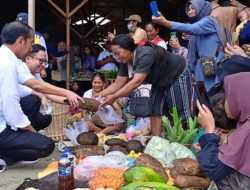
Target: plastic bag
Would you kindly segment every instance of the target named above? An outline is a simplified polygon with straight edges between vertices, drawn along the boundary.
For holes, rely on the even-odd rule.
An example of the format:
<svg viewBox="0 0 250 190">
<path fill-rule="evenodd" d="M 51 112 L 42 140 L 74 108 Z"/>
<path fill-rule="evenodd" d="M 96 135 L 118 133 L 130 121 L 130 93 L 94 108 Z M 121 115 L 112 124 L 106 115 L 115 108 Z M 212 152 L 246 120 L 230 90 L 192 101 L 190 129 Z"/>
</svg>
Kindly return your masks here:
<svg viewBox="0 0 250 190">
<path fill-rule="evenodd" d="M 125 168 L 127 166 L 127 162 L 122 162 L 123 158 L 116 160 L 117 156 L 118 158 L 120 154 L 112 153 L 107 156 L 89 156 L 85 158 L 75 167 L 74 174 L 75 178 L 81 181 L 89 181 L 92 176 L 97 169 L 101 167 L 121 168 Z"/>
<path fill-rule="evenodd" d="M 77 139 L 77 136 L 81 133 L 90 131 L 89 130 L 89 128 L 86 122 L 82 120 L 75 122 L 71 125 L 68 125 L 65 129 L 64 127 L 64 132 L 65 134 L 71 142 L 74 145 L 78 145 L 78 143 L 76 139 Z"/>
<path fill-rule="evenodd" d="M 153 136 L 147 145 L 144 152 L 159 160 L 162 164 L 168 166 L 166 167 L 171 167 L 172 165 L 172 161 L 179 158 L 191 158 L 196 159 L 194 155 L 191 150 L 180 144 L 175 142 L 171 143 L 167 140 L 159 137 Z"/>
<path fill-rule="evenodd" d="M 112 125 L 121 123 L 125 122 L 117 113 L 111 106 L 105 106 L 107 107 L 103 108 L 100 109 L 96 112 L 99 116 L 102 121 L 105 125 Z"/>
</svg>

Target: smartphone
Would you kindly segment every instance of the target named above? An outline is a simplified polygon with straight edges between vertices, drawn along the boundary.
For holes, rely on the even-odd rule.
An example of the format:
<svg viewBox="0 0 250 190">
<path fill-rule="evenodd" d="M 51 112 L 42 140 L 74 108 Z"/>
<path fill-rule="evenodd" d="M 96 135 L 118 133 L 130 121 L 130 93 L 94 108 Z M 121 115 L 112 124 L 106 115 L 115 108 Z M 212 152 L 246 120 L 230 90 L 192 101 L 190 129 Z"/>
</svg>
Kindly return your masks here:
<svg viewBox="0 0 250 190">
<path fill-rule="evenodd" d="M 213 113 L 213 110 L 211 105 L 210 102 L 207 92 L 205 88 L 204 82 L 202 81 L 198 81 L 192 85 L 194 85 L 194 88 L 198 99 L 201 105 L 202 104 L 203 104 L 207 106 L 212 113 Z"/>
<path fill-rule="evenodd" d="M 161 16 L 158 14 L 158 8 L 156 2 L 157 1 L 153 1 L 149 3 L 151 4 L 150 5 L 152 13 L 153 16 L 157 17 Z"/>
<path fill-rule="evenodd" d="M 176 32 L 170 32 L 170 38 L 175 39 L 177 39 L 176 34 Z"/>
</svg>

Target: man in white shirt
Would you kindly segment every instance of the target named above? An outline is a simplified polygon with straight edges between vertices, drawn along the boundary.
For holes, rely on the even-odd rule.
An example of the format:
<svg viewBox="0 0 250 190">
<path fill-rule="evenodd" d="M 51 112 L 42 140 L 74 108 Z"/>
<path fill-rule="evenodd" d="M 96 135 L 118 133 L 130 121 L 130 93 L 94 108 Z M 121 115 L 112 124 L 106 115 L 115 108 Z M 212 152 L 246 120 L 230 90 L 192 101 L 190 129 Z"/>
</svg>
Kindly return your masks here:
<svg viewBox="0 0 250 190">
<path fill-rule="evenodd" d="M 1 35 L 3 44 L 0 49 L 0 82 L 0 143 L 1 144 L 0 151 L 0 171 L 4 171 L 6 165 L 12 164 L 19 161 L 24 160 L 34 161 L 41 157 L 45 157 L 52 153 L 54 149 L 54 142 L 50 139 L 40 134 L 38 134 L 32 126 L 26 115 L 25 116 L 19 104 L 20 98 L 18 83 L 19 83 L 17 66 L 22 63 L 20 59 L 24 59 L 31 49 L 34 38 L 34 33 L 31 27 L 19 22 L 13 22 L 5 25 Z"/>
<path fill-rule="evenodd" d="M 98 58 L 97 61 L 97 65 L 101 67 L 100 69 L 103 70 L 110 71 L 114 70 L 112 71 L 118 71 L 118 67 L 116 65 L 116 61 L 112 52 L 110 43 L 111 42 L 107 41 L 104 47 L 106 49 L 100 53 Z"/>
<path fill-rule="evenodd" d="M 29 75 L 23 75 L 18 72 L 18 67 L 24 62 L 22 62 L 31 51 L 31 46 L 34 41 L 34 33 L 32 28 L 26 24 L 21 22 L 16 21 L 6 24 L 3 28 L 1 35 L 3 44 L 0 49 L 0 118 L 0 172 L 4 171 L 6 166 L 23 160 L 30 161 L 36 161 L 38 158 L 45 157 L 52 153 L 54 149 L 54 143 L 51 139 L 36 132 L 36 131 L 31 124 L 28 118 L 23 112 L 19 103 L 21 94 L 25 94 L 20 86 L 21 83 L 41 92 L 52 94 L 62 95 L 68 98 L 73 107 L 79 107 L 79 100 L 84 103 L 82 98 L 71 92 L 64 89 L 60 89 L 48 84 L 36 80 Z"/>
</svg>

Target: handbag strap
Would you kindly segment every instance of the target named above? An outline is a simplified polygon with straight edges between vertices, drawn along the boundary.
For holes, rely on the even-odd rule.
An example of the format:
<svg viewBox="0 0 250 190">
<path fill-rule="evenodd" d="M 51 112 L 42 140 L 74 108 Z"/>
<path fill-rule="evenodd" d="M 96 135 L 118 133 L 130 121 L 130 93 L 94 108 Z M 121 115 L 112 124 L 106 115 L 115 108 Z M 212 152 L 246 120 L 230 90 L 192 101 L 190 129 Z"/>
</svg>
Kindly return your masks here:
<svg viewBox="0 0 250 190">
<path fill-rule="evenodd" d="M 221 45 L 222 44 L 218 43 L 215 54 L 216 59 L 217 58 L 220 52 Z M 200 56 L 197 50 L 195 54 L 195 55 L 197 59 L 200 59 Z"/>
</svg>

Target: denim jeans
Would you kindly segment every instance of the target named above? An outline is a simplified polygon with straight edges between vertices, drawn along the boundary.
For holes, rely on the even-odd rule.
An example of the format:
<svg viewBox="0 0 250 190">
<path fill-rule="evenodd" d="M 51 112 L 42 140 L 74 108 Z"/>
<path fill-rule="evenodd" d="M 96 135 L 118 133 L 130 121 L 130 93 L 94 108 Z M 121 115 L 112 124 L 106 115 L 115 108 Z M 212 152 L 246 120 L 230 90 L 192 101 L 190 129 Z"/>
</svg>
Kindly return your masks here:
<svg viewBox="0 0 250 190">
<path fill-rule="evenodd" d="M 53 141 L 49 138 L 41 134 L 33 132 L 23 130 L 19 129 L 17 131 L 13 130 L 12 130 L 10 126 L 7 126 L 5 130 L 0 133 L 0 159 L 3 159 L 6 163 L 8 165 L 14 164 L 16 162 L 23 160 L 29 161 L 36 160 L 36 159 L 49 156 L 53 151 L 55 147 L 55 145 Z"/>
</svg>

